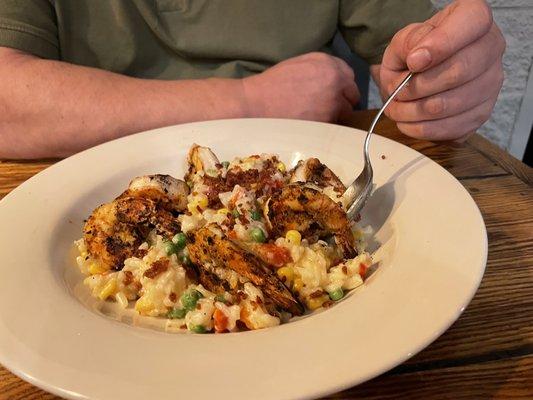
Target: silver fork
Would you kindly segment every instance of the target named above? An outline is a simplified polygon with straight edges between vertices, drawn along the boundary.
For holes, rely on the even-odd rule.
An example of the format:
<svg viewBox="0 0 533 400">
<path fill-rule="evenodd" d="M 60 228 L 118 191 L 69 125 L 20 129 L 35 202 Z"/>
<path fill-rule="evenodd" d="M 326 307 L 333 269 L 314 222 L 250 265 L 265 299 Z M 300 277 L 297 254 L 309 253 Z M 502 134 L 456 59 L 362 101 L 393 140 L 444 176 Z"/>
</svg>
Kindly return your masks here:
<svg viewBox="0 0 533 400">
<path fill-rule="evenodd" d="M 346 190 L 343 195 L 346 204 L 348 204 L 347 214 L 349 219 L 354 219 L 364 206 L 372 191 L 373 183 L 373 171 L 369 154 L 369 145 L 371 136 L 376 125 L 380 117 L 386 108 L 394 98 L 407 84 L 413 75 L 411 72 L 399 85 L 385 102 L 373 120 L 364 141 L 364 165 L 363 170 Z"/>
</svg>

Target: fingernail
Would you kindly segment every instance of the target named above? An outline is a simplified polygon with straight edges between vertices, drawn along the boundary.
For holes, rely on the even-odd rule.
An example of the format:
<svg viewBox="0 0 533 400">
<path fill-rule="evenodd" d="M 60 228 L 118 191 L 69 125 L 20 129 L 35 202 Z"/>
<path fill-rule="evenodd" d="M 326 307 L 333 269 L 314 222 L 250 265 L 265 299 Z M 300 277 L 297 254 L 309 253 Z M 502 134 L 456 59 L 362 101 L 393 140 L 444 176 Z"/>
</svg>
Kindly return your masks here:
<svg viewBox="0 0 533 400">
<path fill-rule="evenodd" d="M 428 66 L 431 62 L 431 55 L 429 51 L 425 48 L 421 48 L 408 55 L 407 60 L 407 64 L 410 70 L 416 72 L 421 70 Z"/>
</svg>

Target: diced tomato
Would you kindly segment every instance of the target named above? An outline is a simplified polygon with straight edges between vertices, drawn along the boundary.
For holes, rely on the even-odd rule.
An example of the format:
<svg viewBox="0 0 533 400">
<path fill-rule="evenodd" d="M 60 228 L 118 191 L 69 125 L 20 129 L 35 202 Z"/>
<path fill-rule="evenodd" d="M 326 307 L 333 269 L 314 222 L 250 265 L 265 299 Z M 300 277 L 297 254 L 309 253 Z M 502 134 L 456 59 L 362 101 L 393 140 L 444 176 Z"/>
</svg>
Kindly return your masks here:
<svg viewBox="0 0 533 400">
<path fill-rule="evenodd" d="M 359 273 L 363 279 L 365 277 L 368 267 L 368 266 L 362 263 L 360 263 L 359 268 Z"/>
<path fill-rule="evenodd" d="M 277 268 L 281 267 L 287 263 L 293 261 L 289 250 L 283 247 L 278 246 L 273 243 L 266 243 L 258 246 L 258 251 L 262 259 L 267 263 Z"/>
<path fill-rule="evenodd" d="M 224 312 L 217 308 L 214 313 L 213 315 L 215 331 L 219 333 L 223 332 L 227 330 L 228 320 L 228 319 Z"/>
</svg>

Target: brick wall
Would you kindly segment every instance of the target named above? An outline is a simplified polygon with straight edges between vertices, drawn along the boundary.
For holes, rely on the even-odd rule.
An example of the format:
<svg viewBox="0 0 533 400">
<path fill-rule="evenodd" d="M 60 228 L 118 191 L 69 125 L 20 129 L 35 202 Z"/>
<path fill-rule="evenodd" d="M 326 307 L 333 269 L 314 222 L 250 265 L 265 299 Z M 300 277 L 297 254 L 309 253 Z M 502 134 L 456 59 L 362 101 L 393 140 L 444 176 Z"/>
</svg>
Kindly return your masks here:
<svg viewBox="0 0 533 400">
<path fill-rule="evenodd" d="M 503 148 L 508 150 L 513 130 L 524 95 L 533 55 L 533 0 L 488 0 L 492 7 L 495 20 L 505 36 L 507 43 L 507 48 L 504 58 L 505 81 L 493 114 L 491 118 L 480 130 L 482 134 Z M 369 95 L 369 107 L 377 107 L 380 103 L 379 96 L 374 84 Z M 450 0 L 432 0 L 438 7 L 442 7 L 451 2 Z"/>
</svg>

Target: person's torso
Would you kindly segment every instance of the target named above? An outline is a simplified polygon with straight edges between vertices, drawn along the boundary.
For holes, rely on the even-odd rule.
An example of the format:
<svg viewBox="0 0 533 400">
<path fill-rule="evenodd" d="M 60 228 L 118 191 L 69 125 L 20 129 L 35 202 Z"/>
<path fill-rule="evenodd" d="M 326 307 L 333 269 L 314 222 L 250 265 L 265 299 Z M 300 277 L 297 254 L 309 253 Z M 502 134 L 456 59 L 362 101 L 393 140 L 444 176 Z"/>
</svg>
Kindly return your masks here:
<svg viewBox="0 0 533 400">
<path fill-rule="evenodd" d="M 138 77 L 169 79 L 201 78 L 214 76 L 225 77 L 242 77 L 262 70 L 285 59 L 313 51 L 327 51 L 337 29 L 338 11 L 338 2 L 334 0 L 55 0 L 61 59 L 76 64 L 91 66 Z"/>
</svg>

